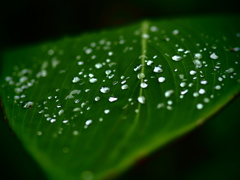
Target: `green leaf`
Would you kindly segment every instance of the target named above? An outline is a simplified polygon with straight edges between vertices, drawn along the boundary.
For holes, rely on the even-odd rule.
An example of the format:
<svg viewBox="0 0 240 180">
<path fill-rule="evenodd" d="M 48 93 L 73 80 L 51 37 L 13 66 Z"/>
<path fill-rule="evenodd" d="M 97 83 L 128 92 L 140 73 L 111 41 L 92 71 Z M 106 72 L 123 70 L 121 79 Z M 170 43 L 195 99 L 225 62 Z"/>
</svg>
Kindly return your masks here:
<svg viewBox="0 0 240 180">
<path fill-rule="evenodd" d="M 36 45 L 6 53 L 3 58 L 3 66 L 0 92 L 4 109 L 10 125 L 26 149 L 36 160 L 44 170 L 50 179 L 81 179 L 85 180 L 111 178 L 123 171 L 138 159 L 148 154 L 157 148 L 193 129 L 204 122 L 211 115 L 216 112 L 234 97 L 240 91 L 239 58 L 240 27 L 238 17 L 228 16 L 230 17 L 201 17 L 155 21 L 146 21 L 122 28 L 96 33 L 87 34 L 77 37 L 66 38 L 58 41 Z"/>
</svg>

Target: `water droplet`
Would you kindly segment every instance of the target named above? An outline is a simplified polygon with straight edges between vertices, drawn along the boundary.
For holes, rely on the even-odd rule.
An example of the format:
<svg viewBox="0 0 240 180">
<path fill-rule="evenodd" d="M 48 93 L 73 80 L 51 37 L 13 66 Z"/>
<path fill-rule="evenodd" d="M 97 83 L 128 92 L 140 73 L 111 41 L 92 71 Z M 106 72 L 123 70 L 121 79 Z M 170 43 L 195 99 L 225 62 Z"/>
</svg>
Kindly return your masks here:
<svg viewBox="0 0 240 180">
<path fill-rule="evenodd" d="M 153 72 L 158 73 L 159 73 L 163 72 L 163 68 L 162 70 L 161 65 L 157 65 L 159 66 L 155 66 L 153 70 Z"/>
<path fill-rule="evenodd" d="M 110 70 L 106 70 L 105 73 L 107 75 L 111 74 L 112 71 Z"/>
<path fill-rule="evenodd" d="M 202 59 L 202 54 L 200 53 L 195 53 L 194 56 L 195 59 Z"/>
<path fill-rule="evenodd" d="M 210 99 L 206 97 L 202 100 L 206 103 L 209 103 L 210 101 Z"/>
<path fill-rule="evenodd" d="M 141 69 L 142 65 L 142 64 L 139 65 L 134 68 L 134 71 L 137 71 Z"/>
<path fill-rule="evenodd" d="M 100 88 L 100 92 L 105 93 L 109 93 L 110 92 L 110 88 L 108 87 L 104 86 Z"/>
<path fill-rule="evenodd" d="M 160 83 L 165 82 L 166 78 L 165 80 L 165 77 L 159 77 L 158 80 Z"/>
<path fill-rule="evenodd" d="M 110 102 L 114 102 L 118 100 L 118 98 L 116 97 L 110 97 L 109 100 Z"/>
<path fill-rule="evenodd" d="M 211 59 L 218 59 L 219 58 L 217 54 L 216 53 L 212 53 L 210 56 Z"/>
<path fill-rule="evenodd" d="M 98 69 L 102 68 L 102 64 L 101 63 L 97 63 L 96 65 L 95 63 L 95 68 Z"/>
<path fill-rule="evenodd" d="M 76 83 L 80 81 L 80 78 L 78 77 L 74 77 L 72 81 L 74 83 Z"/>
<path fill-rule="evenodd" d="M 97 95 L 94 99 L 95 101 L 99 101 L 100 99 L 99 95 L 98 97 Z"/>
<path fill-rule="evenodd" d="M 202 66 L 202 62 L 199 60 L 193 60 L 193 62 L 196 68 L 201 68 Z"/>
<path fill-rule="evenodd" d="M 126 84 L 125 84 L 121 86 L 121 89 L 124 90 L 129 88 L 130 87 Z"/>
<path fill-rule="evenodd" d="M 175 29 L 177 30 L 173 30 L 173 34 L 176 35 L 179 33 L 179 30 Z"/>
<path fill-rule="evenodd" d="M 165 97 L 168 98 L 172 95 L 174 91 L 173 90 L 169 90 L 165 92 Z"/>
<path fill-rule="evenodd" d="M 180 85 L 180 87 L 185 87 L 186 86 L 186 82 L 181 82 Z"/>
<path fill-rule="evenodd" d="M 182 56 L 178 55 L 174 55 L 173 57 L 172 55 L 172 60 L 174 61 L 178 61 L 182 60 Z"/>
<path fill-rule="evenodd" d="M 92 51 L 92 49 L 88 48 L 90 49 L 86 49 L 85 53 L 88 54 L 90 54 Z"/>
<path fill-rule="evenodd" d="M 79 61 L 78 64 L 79 65 L 83 65 L 85 63 L 83 61 Z"/>
<path fill-rule="evenodd" d="M 150 37 L 149 34 L 144 33 L 143 35 L 142 33 L 142 38 L 147 39 Z"/>
<path fill-rule="evenodd" d="M 205 89 L 200 89 L 199 92 L 199 94 L 204 94 L 205 93 Z"/>
<path fill-rule="evenodd" d="M 196 108 L 200 110 L 203 109 L 203 104 L 199 103 L 196 105 Z"/>
<path fill-rule="evenodd" d="M 27 109 L 31 109 L 33 107 L 34 103 L 35 102 L 30 101 L 28 102 L 26 102 L 23 107 L 23 108 Z"/>
<path fill-rule="evenodd" d="M 139 73 L 137 76 L 138 79 L 142 79 L 145 78 L 145 74 L 143 73 Z"/>
<path fill-rule="evenodd" d="M 56 119 L 50 119 L 51 124 L 52 123 L 56 122 Z"/>
<path fill-rule="evenodd" d="M 190 75 L 195 75 L 196 73 L 196 71 L 192 70 L 190 71 Z"/>
<path fill-rule="evenodd" d="M 148 84 L 144 82 L 143 81 L 140 85 L 141 88 L 147 88 Z"/>
<path fill-rule="evenodd" d="M 113 52 L 109 51 L 111 52 L 108 52 L 108 55 L 111 56 L 113 55 Z"/>
<path fill-rule="evenodd" d="M 64 110 L 62 108 L 58 113 L 59 117 L 60 116 L 64 113 Z"/>
<path fill-rule="evenodd" d="M 37 134 L 39 136 L 41 136 L 43 134 L 42 131 L 38 131 Z"/>
<path fill-rule="evenodd" d="M 76 130 L 74 130 L 73 132 L 73 136 L 74 134 L 75 136 L 79 134 L 80 133 Z"/>
<path fill-rule="evenodd" d="M 220 90 L 221 88 L 221 86 L 220 85 L 216 85 L 215 88 L 216 90 Z"/>
<path fill-rule="evenodd" d="M 89 81 L 91 83 L 96 83 L 97 81 L 97 79 L 95 78 L 90 78 Z"/>
<path fill-rule="evenodd" d="M 154 26 L 151 26 L 150 29 L 150 31 L 154 32 L 158 31 L 158 27 Z"/>
<path fill-rule="evenodd" d="M 207 81 L 206 80 L 202 80 L 199 82 L 203 85 L 206 85 L 207 83 Z"/>
<path fill-rule="evenodd" d="M 85 124 L 86 125 L 88 126 L 89 125 L 92 123 L 92 120 L 90 119 L 86 121 Z"/>
<path fill-rule="evenodd" d="M 146 100 L 144 96 L 139 96 L 138 98 L 138 102 L 142 104 L 145 104 Z"/>
<path fill-rule="evenodd" d="M 199 95 L 199 93 L 198 92 L 194 92 L 193 95 L 194 97 L 198 97 Z"/>
<path fill-rule="evenodd" d="M 109 114 L 110 110 L 108 109 L 104 110 L 105 115 L 106 114 Z"/>
<path fill-rule="evenodd" d="M 147 63 L 148 67 L 149 66 L 153 64 L 153 61 L 152 60 L 148 60 Z"/>
<path fill-rule="evenodd" d="M 234 68 L 230 68 L 225 71 L 226 73 L 230 73 L 234 72 Z"/>
</svg>

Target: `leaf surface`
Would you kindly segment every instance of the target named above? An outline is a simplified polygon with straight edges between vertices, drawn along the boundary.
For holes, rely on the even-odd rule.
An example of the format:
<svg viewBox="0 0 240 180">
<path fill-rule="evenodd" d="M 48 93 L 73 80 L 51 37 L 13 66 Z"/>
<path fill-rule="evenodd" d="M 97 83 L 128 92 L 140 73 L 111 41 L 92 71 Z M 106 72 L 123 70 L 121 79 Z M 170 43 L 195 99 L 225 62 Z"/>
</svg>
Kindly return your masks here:
<svg viewBox="0 0 240 180">
<path fill-rule="evenodd" d="M 10 125 L 25 147 L 47 173 L 49 179 L 81 179 L 85 180 L 111 178 L 125 169 L 138 159 L 148 154 L 157 148 L 198 126 L 232 99 L 240 91 L 240 69 L 239 58 L 240 28 L 239 17 L 228 16 L 230 17 L 202 17 L 148 21 L 117 29 L 68 38 L 20 49 L 6 53 L 3 58 L 1 94 L 3 106 Z"/>
</svg>

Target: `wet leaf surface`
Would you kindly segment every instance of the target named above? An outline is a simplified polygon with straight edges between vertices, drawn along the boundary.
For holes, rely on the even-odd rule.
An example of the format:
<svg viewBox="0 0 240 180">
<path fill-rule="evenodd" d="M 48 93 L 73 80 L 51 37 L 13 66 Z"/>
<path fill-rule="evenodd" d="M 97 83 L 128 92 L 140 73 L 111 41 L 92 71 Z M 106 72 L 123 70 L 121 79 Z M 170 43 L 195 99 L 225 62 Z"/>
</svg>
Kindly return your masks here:
<svg viewBox="0 0 240 180">
<path fill-rule="evenodd" d="M 144 156 L 161 146 L 196 127 L 231 100 L 240 91 L 239 59 L 240 29 L 238 17 L 211 17 L 147 21 L 117 29 L 110 30 L 99 33 L 85 34 L 78 37 L 73 37 L 20 49 L 4 54 L 0 91 L 5 112 L 10 125 L 24 146 L 46 172 L 50 179 L 81 179 L 86 180 L 108 178 L 113 177 Z"/>
</svg>

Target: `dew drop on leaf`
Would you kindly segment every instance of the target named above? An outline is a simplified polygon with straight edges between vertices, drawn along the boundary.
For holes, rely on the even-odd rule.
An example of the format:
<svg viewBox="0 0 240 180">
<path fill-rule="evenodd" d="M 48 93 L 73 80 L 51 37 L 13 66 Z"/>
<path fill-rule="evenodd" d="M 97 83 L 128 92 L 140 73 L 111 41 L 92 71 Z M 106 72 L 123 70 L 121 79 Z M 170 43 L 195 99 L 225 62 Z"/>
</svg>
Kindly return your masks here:
<svg viewBox="0 0 240 180">
<path fill-rule="evenodd" d="M 212 53 L 210 56 L 211 59 L 218 59 L 219 58 L 217 54 L 216 53 Z"/>
<path fill-rule="evenodd" d="M 104 86 L 100 88 L 100 92 L 105 93 L 109 93 L 110 92 L 110 88 L 108 87 Z"/>
<path fill-rule="evenodd" d="M 28 102 L 26 102 L 23 107 L 23 108 L 27 109 L 31 109 L 33 107 L 34 103 L 35 102 L 30 101 Z"/>
<path fill-rule="evenodd" d="M 142 104 L 145 104 L 146 100 L 147 99 L 143 96 L 139 96 L 138 98 L 138 102 Z"/>
<path fill-rule="evenodd" d="M 182 60 L 182 56 L 178 55 L 174 55 L 173 57 L 172 55 L 172 60 L 174 61 L 178 61 Z"/>
</svg>

